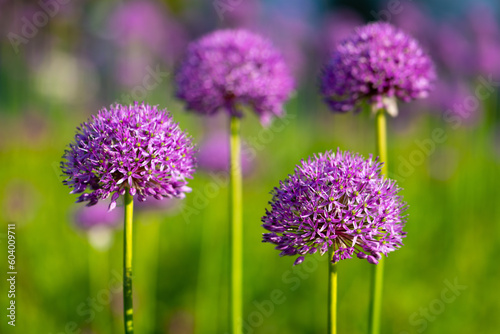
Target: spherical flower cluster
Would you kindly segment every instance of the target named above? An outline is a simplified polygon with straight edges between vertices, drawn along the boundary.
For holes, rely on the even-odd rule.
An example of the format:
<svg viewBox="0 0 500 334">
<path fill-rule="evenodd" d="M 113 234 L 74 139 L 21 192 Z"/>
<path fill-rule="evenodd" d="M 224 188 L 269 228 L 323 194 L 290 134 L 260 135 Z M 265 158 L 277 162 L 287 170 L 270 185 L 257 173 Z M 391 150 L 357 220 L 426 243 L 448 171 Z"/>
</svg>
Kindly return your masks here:
<svg viewBox="0 0 500 334">
<path fill-rule="evenodd" d="M 193 176 L 195 160 L 193 156 L 194 147 L 186 133 L 182 132 L 169 113 L 154 106 L 136 103 L 129 106 L 117 104 L 101 110 L 87 122 L 83 123 L 77 130 L 74 141 L 65 152 L 61 165 L 63 172 L 68 178 L 63 183 L 74 189 L 70 192 L 80 194 L 77 202 L 88 202 L 89 207 L 112 194 L 109 209 L 113 209 L 119 196 L 129 192 L 132 196 L 136 195 L 140 201 L 145 201 L 147 196 L 153 196 L 157 199 L 176 197 L 182 198 L 191 189 L 187 187 L 187 179 Z"/>
<path fill-rule="evenodd" d="M 323 71 L 321 79 L 321 92 L 324 96 L 326 102 L 333 111 L 344 112 L 359 108 L 359 104 L 364 100 L 373 105 L 375 109 L 384 108 L 393 109 L 391 105 L 396 97 L 406 102 L 414 99 L 427 97 L 436 76 L 433 63 L 426 53 L 422 49 L 417 41 L 402 31 L 387 23 L 371 23 L 356 29 L 354 33 L 339 44 L 336 51 Z"/>
<path fill-rule="evenodd" d="M 205 36 L 189 45 L 185 58 L 176 75 L 177 89 L 177 96 L 187 102 L 187 109 L 203 114 L 212 115 L 220 109 L 224 109 L 233 116 L 242 116 L 237 105 L 248 105 L 258 114 L 262 123 L 267 124 L 273 116 L 281 116 L 283 112 L 283 104 L 289 97 L 294 86 L 294 81 L 280 53 L 275 49 L 270 41 L 246 30 L 219 30 Z"/>
<path fill-rule="evenodd" d="M 266 210 L 266 214 L 262 219 L 264 228 L 271 232 L 263 234 L 263 242 L 274 243 L 282 255 L 299 256 L 294 264 L 302 263 L 305 254 L 314 254 L 319 250 L 322 255 L 331 249 L 333 253 L 332 262 L 350 258 L 355 252 L 358 258 L 367 259 L 369 263 L 377 264 L 382 255 L 386 255 L 401 246 L 406 233 L 402 230 L 406 220 L 403 214 L 406 204 L 398 194 L 400 190 L 394 181 L 385 179 L 379 175 L 381 164 L 370 159 L 364 160 L 361 156 L 337 151 L 337 153 L 328 152 L 314 156 L 296 166 L 294 174 L 290 175 L 274 189 L 271 210 Z"/>
</svg>

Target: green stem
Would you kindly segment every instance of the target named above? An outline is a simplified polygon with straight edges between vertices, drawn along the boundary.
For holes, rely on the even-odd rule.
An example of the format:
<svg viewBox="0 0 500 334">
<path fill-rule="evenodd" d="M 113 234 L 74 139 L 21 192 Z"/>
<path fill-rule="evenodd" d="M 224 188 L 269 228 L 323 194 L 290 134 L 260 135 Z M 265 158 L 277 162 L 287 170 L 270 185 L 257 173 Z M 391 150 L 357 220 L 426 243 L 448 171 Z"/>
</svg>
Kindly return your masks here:
<svg viewBox="0 0 500 334">
<path fill-rule="evenodd" d="M 235 116 L 231 116 L 230 125 L 230 213 L 231 217 L 230 234 L 231 238 L 230 243 L 230 254 L 231 258 L 230 263 L 230 319 L 231 333 L 238 334 L 242 333 L 242 251 L 242 237 L 243 233 L 242 218 L 242 182 L 240 148 L 240 119 Z"/>
<path fill-rule="evenodd" d="M 333 249 L 329 249 L 329 260 L 328 265 L 329 269 L 328 278 L 328 329 L 327 334 L 337 334 L 337 264 L 331 262 L 333 254 Z"/>
<path fill-rule="evenodd" d="M 384 258 L 382 257 L 377 265 L 374 266 L 372 279 L 371 290 L 370 316 L 369 325 L 369 334 L 379 334 L 380 332 L 381 304 L 382 305 L 383 278 L 384 262 Z M 387 164 L 387 138 L 386 113 L 384 109 L 379 109 L 376 114 L 376 153 L 379 158 L 379 162 L 383 163 L 381 170 L 381 174 L 387 176 L 388 167 Z"/>
<path fill-rule="evenodd" d="M 387 175 L 388 171 L 387 158 L 387 132 L 386 117 L 386 113 L 384 109 L 377 110 L 376 119 L 376 153 L 379 157 L 379 161 L 383 163 L 381 170 L 381 175 Z"/>
<path fill-rule="evenodd" d="M 132 282 L 132 245 L 133 237 L 132 239 L 133 225 L 133 196 L 129 194 L 128 188 L 124 197 L 125 203 L 124 230 L 124 276 L 123 285 L 124 325 L 126 334 L 134 334 L 133 317 L 133 305 Z"/>
</svg>

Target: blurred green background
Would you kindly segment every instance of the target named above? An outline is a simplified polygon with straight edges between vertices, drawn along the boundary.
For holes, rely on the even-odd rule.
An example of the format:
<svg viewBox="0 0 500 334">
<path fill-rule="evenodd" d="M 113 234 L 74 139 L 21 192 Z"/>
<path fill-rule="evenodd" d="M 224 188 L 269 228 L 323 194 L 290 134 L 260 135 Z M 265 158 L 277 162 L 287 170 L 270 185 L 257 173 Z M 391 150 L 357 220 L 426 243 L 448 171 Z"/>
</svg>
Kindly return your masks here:
<svg viewBox="0 0 500 334">
<path fill-rule="evenodd" d="M 269 36 L 283 50 L 297 77 L 298 89 L 286 107 L 288 115 L 264 130 L 251 112 L 246 112 L 242 131 L 250 151 L 256 154 L 244 183 L 244 333 L 323 333 L 326 329 L 327 258 L 314 257 L 293 268 L 294 257 L 280 258 L 271 245 L 261 243 L 261 222 L 271 191 L 304 157 L 338 147 L 368 155 L 374 152 L 374 119 L 366 112 L 335 115 L 326 108 L 318 94 L 317 75 L 333 44 L 356 24 L 382 18 L 411 31 L 433 55 L 441 78 L 428 100 L 401 107 L 399 118 L 389 120 L 389 168 L 409 205 L 406 246 L 390 255 L 386 262 L 382 333 L 497 333 L 500 327 L 499 278 L 500 195 L 500 133 L 498 95 L 500 65 L 498 15 L 494 2 L 452 2 L 414 4 L 403 0 L 398 5 L 364 0 L 349 8 L 347 1 L 193 1 L 135 2 L 63 1 L 55 2 L 0 1 L 0 166 L 1 318 L 1 333 L 122 333 L 121 295 L 122 231 L 118 228 L 108 251 L 93 249 L 86 233 L 75 227 L 74 216 L 81 205 L 63 184 L 58 163 L 77 126 L 102 107 L 117 102 L 127 103 L 137 99 L 166 108 L 200 145 L 214 129 L 225 131 L 227 121 L 222 113 L 211 120 L 185 112 L 182 103 L 174 98 L 173 74 L 187 42 L 217 28 L 243 26 Z M 190 183 L 193 190 L 183 201 L 163 210 L 135 211 L 134 270 L 135 325 L 137 333 L 228 333 L 228 195 L 226 174 L 200 169 Z M 339 263 L 339 333 L 366 333 L 371 265 L 355 259 Z M 16 223 L 16 327 L 7 325 L 7 223 Z"/>
</svg>

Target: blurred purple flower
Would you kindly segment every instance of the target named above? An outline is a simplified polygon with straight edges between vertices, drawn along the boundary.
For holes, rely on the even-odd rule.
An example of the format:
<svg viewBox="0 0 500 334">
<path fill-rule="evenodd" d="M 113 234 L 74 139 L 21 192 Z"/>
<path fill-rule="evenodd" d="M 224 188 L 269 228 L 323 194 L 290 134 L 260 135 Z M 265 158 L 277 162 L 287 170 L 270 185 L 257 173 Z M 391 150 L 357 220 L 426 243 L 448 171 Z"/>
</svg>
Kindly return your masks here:
<svg viewBox="0 0 500 334">
<path fill-rule="evenodd" d="M 335 262 L 352 257 L 355 252 L 358 258 L 367 259 L 369 263 L 377 264 L 382 255 L 386 255 L 403 245 L 402 240 L 407 234 L 402 229 L 407 219 L 403 214 L 406 204 L 398 194 L 400 190 L 395 182 L 380 176 L 381 164 L 371 159 L 365 160 L 360 156 L 338 150 L 336 154 L 332 152 L 316 155 L 296 166 L 294 173 L 274 188 L 271 211 L 266 210 L 266 214 L 262 219 L 264 228 L 272 232 L 263 234 L 263 242 L 269 242 L 276 245 L 276 249 L 281 251 L 280 255 L 299 256 L 294 264 L 302 263 L 305 254 L 314 254 L 319 250 L 322 256 L 329 248 L 333 248 L 333 257 L 330 261 Z"/>
<path fill-rule="evenodd" d="M 459 120 L 460 124 L 464 124 L 470 126 L 477 124 L 482 114 L 482 106 L 479 100 L 477 105 L 472 105 L 468 102 L 472 96 L 476 101 L 475 95 L 468 83 L 458 78 L 448 80 L 440 79 L 436 84 L 435 91 L 429 99 L 430 107 L 438 111 L 440 115 L 444 115 L 445 120 L 449 120 L 452 115 Z"/>
<path fill-rule="evenodd" d="M 454 25 L 448 22 L 446 22 L 439 26 L 436 32 L 434 32 L 435 39 L 434 44 L 434 52 L 439 61 L 448 72 L 465 74 L 470 72 L 472 56 L 471 44 L 467 39 L 463 31 L 462 32 L 459 25 Z"/>
<path fill-rule="evenodd" d="M 218 30 L 203 37 L 189 45 L 186 55 L 176 75 L 177 89 L 177 97 L 186 101 L 188 109 L 202 114 L 211 115 L 222 109 L 232 115 L 242 117 L 237 105 L 249 105 L 259 116 L 262 124 L 267 124 L 273 116 L 281 116 L 283 112 L 283 104 L 289 97 L 294 86 L 294 81 L 290 74 L 281 54 L 275 49 L 270 41 L 246 30 Z"/>
<path fill-rule="evenodd" d="M 321 79 L 321 91 L 326 102 L 333 111 L 344 112 L 358 108 L 361 102 L 365 100 L 376 108 L 386 108 L 390 114 L 395 115 L 393 99 L 398 98 L 406 102 L 415 99 L 427 97 L 435 77 L 434 66 L 428 55 L 423 52 L 417 41 L 402 31 L 386 23 L 377 22 L 360 27 L 350 36 L 341 43 L 329 63 L 325 66 Z"/>
<path fill-rule="evenodd" d="M 107 228 L 112 229 L 119 227 L 123 219 L 123 212 L 119 210 L 108 211 L 108 205 L 104 203 L 97 203 L 96 205 L 89 207 L 80 207 L 75 213 L 75 217 L 74 217 L 76 225 L 79 228 L 86 231 L 91 229 L 95 227 L 103 227 Z"/>
<path fill-rule="evenodd" d="M 500 78 L 500 28 L 498 22 L 492 9 L 483 4 L 476 3 L 468 13 L 467 19 L 469 23 L 472 34 L 472 39 L 474 43 L 470 50 L 475 51 L 474 58 L 476 65 L 475 71 L 481 73 L 481 74 L 492 75 L 497 78 Z"/>
<path fill-rule="evenodd" d="M 197 157 L 199 168 L 211 172 L 225 172 L 229 171 L 229 159 L 230 155 L 229 148 L 229 142 L 228 133 L 221 131 L 209 134 L 207 138 L 202 141 L 200 145 Z M 252 170 L 252 162 L 249 157 L 245 154 L 245 145 L 244 142 L 241 157 L 242 171 L 245 176 Z"/>
<path fill-rule="evenodd" d="M 467 20 L 470 26 L 473 33 L 478 37 L 483 35 L 490 36 L 494 36 L 500 33 L 498 21 L 495 15 L 495 10 L 483 2 L 475 2 L 467 12 Z"/>
<path fill-rule="evenodd" d="M 187 179 L 192 177 L 195 163 L 194 148 L 190 138 L 178 126 L 167 111 L 136 102 L 134 105 L 126 106 L 118 104 L 111 106 L 109 110 L 105 108 L 79 127 L 74 141 L 65 152 L 61 165 L 63 172 L 68 178 L 63 183 L 74 189 L 71 193 L 81 194 L 77 202 L 87 202 L 91 206 L 111 195 L 110 211 L 115 207 L 118 197 L 128 191 L 132 196 L 136 195 L 140 201 L 145 201 L 147 196 L 152 196 L 158 199 L 174 197 L 182 198 L 191 190 L 187 185 Z"/>
<path fill-rule="evenodd" d="M 120 4 L 112 14 L 109 20 L 109 29 L 117 44 L 123 48 L 127 47 L 135 43 L 148 48 L 164 58 L 169 63 L 173 63 L 181 55 L 186 43 L 187 38 L 186 33 L 182 25 L 169 15 L 168 11 L 161 3 L 157 2 L 143 0 L 127 2 Z"/>
<path fill-rule="evenodd" d="M 493 40 L 478 39 L 476 40 L 477 44 L 476 48 L 475 48 L 477 60 L 477 66 L 476 70 L 480 73 L 486 75 L 493 75 L 496 79 L 500 78 L 500 43 L 498 38 Z"/>
</svg>

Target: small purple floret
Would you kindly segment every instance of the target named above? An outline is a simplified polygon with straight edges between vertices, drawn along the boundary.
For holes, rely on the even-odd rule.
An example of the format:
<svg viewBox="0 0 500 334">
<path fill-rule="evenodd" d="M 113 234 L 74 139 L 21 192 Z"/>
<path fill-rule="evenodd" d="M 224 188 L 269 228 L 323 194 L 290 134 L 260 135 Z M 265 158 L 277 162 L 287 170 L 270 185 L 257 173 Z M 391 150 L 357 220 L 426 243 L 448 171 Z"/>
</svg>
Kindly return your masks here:
<svg viewBox="0 0 500 334">
<path fill-rule="evenodd" d="M 337 112 L 347 112 L 354 109 L 358 109 L 361 102 L 365 100 L 377 108 L 388 108 L 386 98 L 397 98 L 407 102 L 415 99 L 427 97 L 436 76 L 433 63 L 429 57 L 421 48 L 417 41 L 402 31 L 387 23 L 376 22 L 357 28 L 353 34 L 340 43 L 329 62 L 323 70 L 321 78 L 321 92 L 330 109 Z"/>
<path fill-rule="evenodd" d="M 300 256 L 295 260 L 294 265 L 294 266 L 299 264 L 303 262 L 304 261 L 304 257 L 302 256 Z"/>
<path fill-rule="evenodd" d="M 280 51 L 276 50 L 270 41 L 258 35 L 242 29 L 234 30 L 228 30 L 215 31 L 190 44 L 184 59 L 176 75 L 177 89 L 177 97 L 187 102 L 187 109 L 203 114 L 211 115 L 222 109 L 235 116 L 242 116 L 237 105 L 246 105 L 252 108 L 259 116 L 262 123 L 267 125 L 273 116 L 283 116 L 283 103 L 289 98 L 294 86 L 294 81 Z"/>
<path fill-rule="evenodd" d="M 158 199 L 175 197 L 182 198 L 191 190 L 187 185 L 187 179 L 191 178 L 194 171 L 195 160 L 193 156 L 194 147 L 190 139 L 173 120 L 169 113 L 156 107 L 137 103 L 127 106 L 118 104 L 111 106 L 109 110 L 105 108 L 79 127 L 74 141 L 65 152 L 61 167 L 67 178 L 63 183 L 73 189 L 71 193 L 81 194 L 76 202 L 88 202 L 88 206 L 94 205 L 99 201 L 111 196 L 110 211 L 116 206 L 116 200 L 127 191 L 141 201 L 145 201 L 149 195 Z"/>
<path fill-rule="evenodd" d="M 294 173 L 290 175 L 274 189 L 271 210 L 266 210 L 266 214 L 262 219 L 263 227 L 272 233 L 263 233 L 263 241 L 275 244 L 281 255 L 300 255 L 294 264 L 300 264 L 306 254 L 315 254 L 319 249 L 321 256 L 333 248 L 332 263 L 349 258 L 354 255 L 376 265 L 382 254 L 386 255 L 402 246 L 402 240 L 407 234 L 402 231 L 407 218 L 404 214 L 406 204 L 398 194 L 400 190 L 395 182 L 380 176 L 381 164 L 371 158 L 366 160 L 361 156 L 338 150 L 337 153 L 329 152 L 316 155 L 296 166 Z"/>
</svg>

